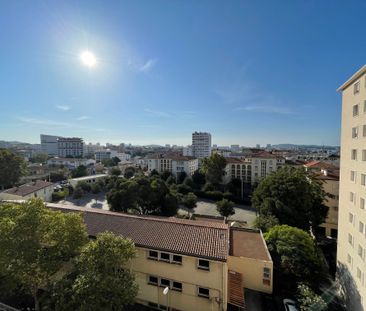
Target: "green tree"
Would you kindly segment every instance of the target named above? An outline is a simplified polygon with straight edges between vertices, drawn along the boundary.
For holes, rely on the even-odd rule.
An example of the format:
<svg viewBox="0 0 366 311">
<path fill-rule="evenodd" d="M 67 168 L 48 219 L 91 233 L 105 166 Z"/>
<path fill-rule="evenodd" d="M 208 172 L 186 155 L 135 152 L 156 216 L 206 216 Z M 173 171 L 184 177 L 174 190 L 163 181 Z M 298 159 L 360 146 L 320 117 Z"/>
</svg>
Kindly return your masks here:
<svg viewBox="0 0 366 311">
<path fill-rule="evenodd" d="M 14 185 L 20 178 L 20 177 L 24 175 L 26 171 L 26 166 L 25 162 L 23 158 L 13 153 L 6 149 L 0 149 L 0 190 L 4 189 L 5 187 L 9 187 Z"/>
<path fill-rule="evenodd" d="M 321 182 L 311 174 L 302 169 L 298 169 L 286 167 L 278 170 L 265 178 L 260 183 L 253 193 L 252 204 L 258 211 L 260 215 L 272 215 L 278 219 L 280 224 L 286 224 L 300 228 L 308 231 L 311 225 L 314 228 L 323 223 L 327 214 L 328 208 L 323 204 L 325 197 Z"/>
<path fill-rule="evenodd" d="M 226 218 L 230 216 L 235 214 L 234 205 L 234 203 L 233 202 L 226 199 L 222 199 L 221 201 L 217 201 L 216 204 L 217 210 L 220 214 L 222 216 Z"/>
<path fill-rule="evenodd" d="M 66 179 L 67 179 L 67 178 L 64 172 L 51 172 L 50 175 L 50 181 L 55 183 L 56 182 L 62 181 Z"/>
<path fill-rule="evenodd" d="M 164 170 L 160 175 L 163 180 L 166 181 L 169 177 L 173 176 L 171 172 L 167 170 Z"/>
<path fill-rule="evenodd" d="M 37 153 L 31 158 L 31 162 L 36 163 L 44 163 L 46 162 L 48 158 L 48 154 L 46 153 Z"/>
<path fill-rule="evenodd" d="M 279 225 L 279 221 L 278 220 L 275 216 L 271 215 L 259 215 L 255 220 L 253 226 L 253 227 L 258 228 L 262 230 L 262 232 L 267 232 L 271 228 L 277 225 Z"/>
<path fill-rule="evenodd" d="M 195 185 L 197 185 L 200 189 L 206 182 L 205 174 L 201 173 L 200 170 L 197 170 L 193 173 L 192 178 L 192 179 Z"/>
<path fill-rule="evenodd" d="M 81 215 L 73 213 L 64 213 L 52 211 L 46 208 L 42 200 L 38 199 L 32 199 L 20 204 L 0 204 L 0 272 L 8 275 L 21 285 L 33 297 L 36 310 L 40 310 L 40 295 L 41 291 L 49 288 L 56 275 L 66 263 L 79 254 L 82 247 L 88 240 L 85 226 L 82 219 Z"/>
<path fill-rule="evenodd" d="M 177 182 L 178 184 L 182 184 L 187 176 L 186 172 L 182 171 L 182 172 L 177 173 Z"/>
<path fill-rule="evenodd" d="M 98 235 L 96 240 L 89 243 L 83 249 L 81 254 L 76 260 L 75 269 L 71 273 L 55 283 L 52 289 L 52 294 L 47 305 L 47 310 L 64 311 L 74 310 L 83 311 L 100 311 L 98 310 L 112 311 L 125 310 L 126 305 L 133 304 L 138 290 L 134 275 L 130 271 L 128 267 L 130 261 L 135 255 L 135 249 L 131 240 L 125 239 L 110 232 L 106 232 Z"/>
<path fill-rule="evenodd" d="M 79 199 L 83 197 L 84 193 L 83 189 L 80 187 L 75 187 L 75 188 L 73 192 L 73 199 Z"/>
<path fill-rule="evenodd" d="M 128 179 L 133 177 L 134 176 L 136 171 L 134 167 L 128 167 L 125 169 L 124 176 L 124 177 Z"/>
<path fill-rule="evenodd" d="M 120 176 L 122 172 L 121 171 L 119 168 L 115 167 L 113 167 L 110 172 L 110 174 L 116 176 Z"/>
<path fill-rule="evenodd" d="M 164 202 L 161 209 L 161 215 L 164 216 L 175 216 L 177 213 L 179 207 L 178 204 L 178 197 L 175 195 L 171 193 L 169 193 L 165 195 Z"/>
<path fill-rule="evenodd" d="M 71 172 L 73 178 L 83 177 L 88 175 L 87 168 L 86 166 L 82 165 L 80 165 Z"/>
<path fill-rule="evenodd" d="M 210 156 L 211 157 L 205 158 L 203 159 L 202 166 L 202 171 L 205 175 L 207 181 L 215 186 L 219 185 L 222 181 L 223 176 L 225 175 L 226 159 L 222 156 L 216 153 L 215 153 Z"/>
<path fill-rule="evenodd" d="M 297 288 L 298 290 L 298 294 L 297 298 L 299 305 L 301 311 L 323 311 L 327 310 L 327 305 L 323 298 L 312 291 L 312 289 L 305 284 L 304 283 L 300 283 Z"/>
<path fill-rule="evenodd" d="M 85 192 L 89 192 L 91 191 L 91 187 L 90 183 L 89 183 L 85 181 L 79 181 L 76 186 L 76 188 L 80 188 Z"/>
<path fill-rule="evenodd" d="M 115 185 L 107 194 L 107 201 L 112 211 L 116 211 L 127 212 L 130 210 L 138 210 L 138 202 L 137 204 L 138 198 L 138 185 L 135 180 L 125 180 L 120 183 Z"/>
<path fill-rule="evenodd" d="M 184 206 L 188 209 L 190 213 L 192 213 L 194 209 L 197 205 L 197 197 L 194 193 L 190 192 L 188 194 L 183 197 L 183 202 Z"/>
<path fill-rule="evenodd" d="M 286 225 L 279 225 L 271 228 L 264 236 L 266 242 L 274 263 L 274 267 L 277 271 L 280 278 L 286 278 L 290 281 L 286 283 L 293 286 L 298 281 L 305 281 L 313 284 L 321 279 L 324 265 L 324 259 L 321 252 L 316 245 L 315 241 L 310 235 L 310 234 L 300 229 Z"/>
<path fill-rule="evenodd" d="M 93 194 L 97 194 L 101 192 L 101 186 L 97 183 L 93 183 L 91 186 L 91 191 Z"/>
<path fill-rule="evenodd" d="M 130 260 L 135 257 L 135 249 L 132 241 L 113 234 L 109 232 L 98 234 L 96 241 L 89 242 L 83 250 L 77 260 L 77 266 L 78 274 L 73 285 L 74 297 L 80 311 L 100 311 L 98 310 L 112 311 L 123 310 L 125 306 L 133 303 L 138 291 L 138 287 L 135 281 L 135 278 L 128 267 Z"/>
</svg>

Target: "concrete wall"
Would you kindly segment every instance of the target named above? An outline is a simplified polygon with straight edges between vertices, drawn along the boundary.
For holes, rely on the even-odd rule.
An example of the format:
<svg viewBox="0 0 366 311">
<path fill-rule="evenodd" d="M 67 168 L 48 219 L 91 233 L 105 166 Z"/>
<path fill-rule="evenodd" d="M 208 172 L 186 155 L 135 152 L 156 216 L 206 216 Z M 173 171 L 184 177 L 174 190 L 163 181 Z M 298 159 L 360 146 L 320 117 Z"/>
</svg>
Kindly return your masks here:
<svg viewBox="0 0 366 311">
<path fill-rule="evenodd" d="M 273 287 L 273 264 L 272 262 L 255 259 L 250 258 L 229 256 L 227 261 L 228 269 L 242 274 L 243 286 L 246 288 L 266 293 L 272 293 Z M 265 267 L 270 269 L 270 285 L 263 284 L 263 270 Z"/>
</svg>

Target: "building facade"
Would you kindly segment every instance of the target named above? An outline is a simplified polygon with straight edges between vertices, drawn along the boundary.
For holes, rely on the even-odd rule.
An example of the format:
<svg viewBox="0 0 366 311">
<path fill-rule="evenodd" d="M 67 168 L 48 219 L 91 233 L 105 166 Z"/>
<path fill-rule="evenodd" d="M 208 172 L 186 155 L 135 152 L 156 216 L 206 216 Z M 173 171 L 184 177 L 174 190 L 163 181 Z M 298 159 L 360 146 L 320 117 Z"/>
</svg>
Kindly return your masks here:
<svg viewBox="0 0 366 311">
<path fill-rule="evenodd" d="M 117 156 L 117 151 L 108 149 L 104 149 L 102 150 L 96 151 L 94 155 L 97 162 L 102 162 L 104 160 L 108 159 L 112 159 L 112 158 Z"/>
<path fill-rule="evenodd" d="M 25 200 L 33 198 L 40 198 L 47 202 L 51 202 L 52 198 L 52 194 L 54 190 L 54 183 L 48 182 L 41 180 L 37 180 L 34 182 L 28 183 L 20 186 L 11 188 L 4 191 L 0 192 L 0 200 Z"/>
<path fill-rule="evenodd" d="M 162 310 L 179 310 L 222 311 L 227 310 L 229 304 L 238 307 L 245 307 L 245 289 L 266 293 L 272 293 L 272 284 L 273 264 L 262 235 L 259 231 L 231 227 L 224 223 L 220 223 L 178 219 L 174 218 L 159 218 L 139 216 L 80 207 L 55 204 L 47 204 L 50 208 L 63 211 L 82 211 L 87 228 L 90 237 L 94 237 L 99 233 L 107 230 L 131 239 L 134 243 L 136 248 L 136 258 L 131 260 L 129 267 L 134 274 L 139 287 L 139 291 L 136 299 L 138 303 Z M 168 288 L 167 295 L 162 292 Z M 103 223 L 99 220 L 103 216 Z"/>
<path fill-rule="evenodd" d="M 200 159 L 211 156 L 211 134 L 206 132 L 195 132 L 193 133 L 192 134 L 192 147 L 193 157 Z"/>
<path fill-rule="evenodd" d="M 71 158 L 66 158 L 54 157 L 47 160 L 47 164 L 53 166 L 64 166 L 70 169 L 74 169 L 82 165 L 87 166 L 93 165 L 97 162 L 93 159 Z"/>
<path fill-rule="evenodd" d="M 347 303 L 347 310 L 352 310 L 357 311 L 366 309 L 366 271 L 365 267 L 366 253 L 366 216 L 365 212 L 366 190 L 366 64 L 338 89 L 342 94 L 341 150 L 340 167 L 339 215 L 338 222 L 337 275 L 341 284 L 341 288 Z"/>
<path fill-rule="evenodd" d="M 53 156 L 58 155 L 58 139 L 62 137 L 56 136 L 42 134 L 40 135 L 41 147 L 41 151 L 48 154 L 48 155 Z"/>
<path fill-rule="evenodd" d="M 148 168 L 148 172 L 155 170 L 160 173 L 166 171 L 170 171 L 176 178 L 180 173 L 185 172 L 188 176 L 192 176 L 194 172 L 198 169 L 198 159 L 192 157 L 179 155 L 159 154 L 158 155 L 150 156 L 147 160 Z"/>
<path fill-rule="evenodd" d="M 58 138 L 57 140 L 58 156 L 61 157 L 83 157 L 84 151 L 84 143 L 82 138 Z"/>
</svg>

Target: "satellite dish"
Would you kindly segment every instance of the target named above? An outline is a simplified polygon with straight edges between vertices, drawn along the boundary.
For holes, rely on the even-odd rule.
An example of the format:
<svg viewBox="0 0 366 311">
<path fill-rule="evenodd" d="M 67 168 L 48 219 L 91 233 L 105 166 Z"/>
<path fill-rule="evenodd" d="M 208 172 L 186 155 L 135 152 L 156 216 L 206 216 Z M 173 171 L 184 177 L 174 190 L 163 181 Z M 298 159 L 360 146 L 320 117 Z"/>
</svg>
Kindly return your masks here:
<svg viewBox="0 0 366 311">
<path fill-rule="evenodd" d="M 169 291 L 169 287 L 165 287 L 163 291 L 163 294 L 166 295 L 167 295 Z"/>
</svg>

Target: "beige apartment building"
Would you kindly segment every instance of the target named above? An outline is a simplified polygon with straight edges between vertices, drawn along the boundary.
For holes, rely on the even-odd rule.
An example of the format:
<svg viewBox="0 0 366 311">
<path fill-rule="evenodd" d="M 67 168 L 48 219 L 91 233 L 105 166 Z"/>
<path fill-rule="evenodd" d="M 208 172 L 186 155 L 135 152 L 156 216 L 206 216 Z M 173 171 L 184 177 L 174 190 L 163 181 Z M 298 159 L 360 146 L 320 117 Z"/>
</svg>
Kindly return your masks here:
<svg viewBox="0 0 366 311">
<path fill-rule="evenodd" d="M 147 160 L 148 172 L 155 170 L 159 173 L 166 171 L 172 172 L 173 176 L 177 177 L 180 173 L 185 172 L 187 176 L 192 176 L 198 168 L 198 159 L 190 156 L 185 156 L 177 154 L 157 154 L 149 156 Z"/>
<path fill-rule="evenodd" d="M 260 231 L 232 227 L 224 223 L 180 219 L 149 216 L 139 216 L 74 206 L 65 206 L 57 204 L 46 204 L 50 208 L 67 212 L 74 211 L 83 213 L 89 236 L 94 237 L 101 232 L 110 231 L 131 239 L 135 244 L 137 253 L 136 258 L 131 261 L 129 268 L 134 272 L 139 288 L 137 302 L 151 307 L 158 310 L 198 310 L 202 311 L 209 310 L 227 310 L 228 305 L 233 305 L 239 310 L 245 310 L 245 289 L 266 293 L 272 293 L 273 273 L 273 264 L 265 242 Z"/>
<path fill-rule="evenodd" d="M 347 301 L 347 310 L 364 310 L 366 306 L 366 220 L 365 202 L 366 198 L 366 65 L 359 70 L 338 89 L 342 94 L 341 157 L 338 230 L 337 266 L 338 278 L 342 286 L 342 291 Z"/>
</svg>

